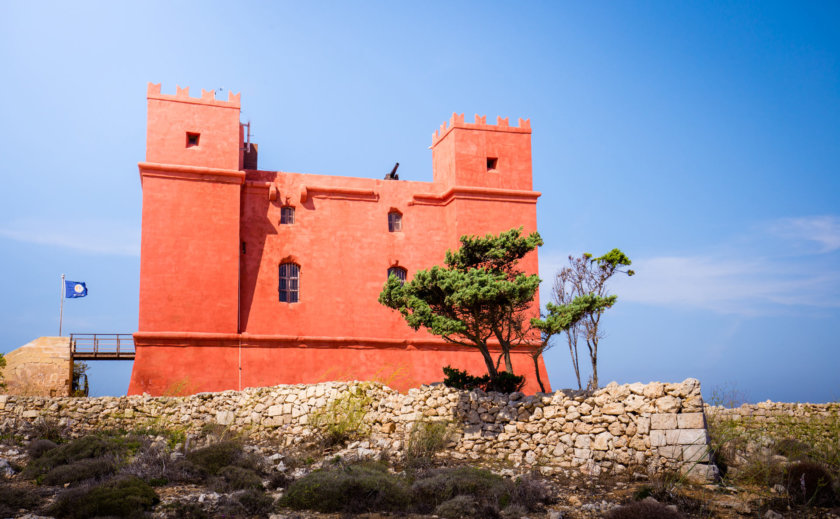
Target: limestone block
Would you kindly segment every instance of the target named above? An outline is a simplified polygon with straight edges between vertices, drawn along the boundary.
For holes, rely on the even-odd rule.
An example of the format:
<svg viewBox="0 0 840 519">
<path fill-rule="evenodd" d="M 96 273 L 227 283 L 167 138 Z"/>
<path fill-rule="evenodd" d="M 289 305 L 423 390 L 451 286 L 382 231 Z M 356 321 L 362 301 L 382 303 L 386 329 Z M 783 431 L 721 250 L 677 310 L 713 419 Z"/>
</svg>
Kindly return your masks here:
<svg viewBox="0 0 840 519">
<path fill-rule="evenodd" d="M 608 450 L 610 444 L 610 440 L 614 437 L 608 432 L 603 432 L 595 436 L 594 440 L 591 445 L 591 448 L 598 451 L 604 451 Z"/>
<path fill-rule="evenodd" d="M 637 433 L 640 434 L 647 434 L 650 430 L 650 418 L 646 417 L 641 417 L 636 421 Z"/>
<path fill-rule="evenodd" d="M 704 414 L 701 412 L 696 413 L 683 413 L 677 415 L 678 425 L 679 429 L 700 429 L 705 428 Z"/>
<path fill-rule="evenodd" d="M 269 417 L 274 417 L 283 414 L 283 406 L 279 405 L 273 405 L 268 408 L 268 409 L 267 413 Z"/>
<path fill-rule="evenodd" d="M 681 467 L 680 471 L 685 476 L 688 481 L 698 483 L 707 483 L 715 481 L 719 478 L 719 472 L 717 467 L 712 464 L 709 465 L 697 463 L 698 464 L 686 464 Z"/>
<path fill-rule="evenodd" d="M 667 445 L 666 439 L 665 430 L 651 430 L 650 433 L 650 441 L 651 447 L 659 447 Z"/>
<path fill-rule="evenodd" d="M 583 448 L 588 449 L 591 444 L 591 437 L 587 435 L 580 435 L 575 439 L 574 446 L 579 449 Z"/>
<path fill-rule="evenodd" d="M 678 415 L 674 413 L 655 413 L 651 415 L 650 422 L 650 426 L 652 430 L 676 429 L 678 422 Z"/>
<path fill-rule="evenodd" d="M 562 443 L 558 443 L 554 448 L 552 452 L 552 455 L 556 457 L 563 457 L 567 450 L 567 446 Z"/>
<path fill-rule="evenodd" d="M 644 388 L 643 393 L 644 396 L 650 398 L 658 398 L 664 395 L 664 384 L 657 382 L 651 382 Z"/>
<path fill-rule="evenodd" d="M 642 395 L 645 387 L 642 383 L 638 382 L 637 383 L 633 383 L 628 385 L 628 388 L 631 393 L 635 395 Z"/>
<path fill-rule="evenodd" d="M 608 415 L 621 415 L 625 413 L 625 407 L 622 403 L 616 402 L 611 403 L 607 403 L 601 410 L 602 413 Z"/>
<path fill-rule="evenodd" d="M 710 451 L 708 445 L 684 445 L 682 448 L 682 459 L 687 462 L 691 462 L 710 463 Z"/>
<path fill-rule="evenodd" d="M 707 445 L 707 435 L 705 429 L 681 429 L 677 431 L 679 434 L 678 443 L 682 445 Z"/>
<path fill-rule="evenodd" d="M 658 398 L 655 403 L 656 410 L 661 413 L 676 413 L 680 408 L 680 400 L 672 396 L 669 395 Z"/>
<path fill-rule="evenodd" d="M 608 430 L 613 436 L 622 436 L 625 431 L 624 425 L 620 422 L 616 421 L 609 425 Z"/>
<path fill-rule="evenodd" d="M 657 451 L 660 456 L 673 460 L 677 461 L 681 459 L 682 455 L 682 447 L 677 445 L 666 445 L 658 447 Z"/>
<path fill-rule="evenodd" d="M 229 425 L 233 422 L 235 417 L 233 411 L 218 411 L 216 414 L 216 422 L 221 425 Z"/>
</svg>

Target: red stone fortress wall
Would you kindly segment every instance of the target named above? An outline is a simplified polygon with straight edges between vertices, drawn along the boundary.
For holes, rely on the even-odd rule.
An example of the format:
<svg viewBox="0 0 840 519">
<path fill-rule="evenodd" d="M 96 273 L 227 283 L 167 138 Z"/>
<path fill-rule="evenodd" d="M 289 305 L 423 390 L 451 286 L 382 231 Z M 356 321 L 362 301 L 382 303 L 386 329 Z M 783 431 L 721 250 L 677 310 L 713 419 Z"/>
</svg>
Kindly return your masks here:
<svg viewBox="0 0 840 519">
<path fill-rule="evenodd" d="M 211 391 L 288 383 L 310 383 L 335 379 L 377 379 L 401 390 L 442 379 L 442 366 L 451 365 L 481 375 L 485 370 L 481 356 L 474 350 L 448 344 L 427 332 L 411 330 L 397 313 L 380 305 L 377 300 L 390 267 L 406 268 L 409 280 L 417 270 L 442 263 L 445 250 L 457 248 L 461 234 L 484 235 L 522 226 L 527 233 L 536 230 L 536 193 L 531 190 L 530 126 L 527 120 L 512 128 L 501 118 L 492 126 L 479 117 L 471 124 L 456 114 L 433 137 L 433 182 L 395 181 L 242 169 L 244 147 L 239 120 L 239 95 L 222 102 L 204 90 L 201 99 L 190 98 L 187 89 L 178 89 L 176 96 L 160 95 L 160 85 L 149 85 L 147 160 L 139 165 L 143 187 L 143 233 L 141 251 L 140 323 L 135 338 L 137 352 L 129 394 Z M 300 266 L 300 301 L 284 303 L 278 298 L 279 264 L 290 261 Z M 514 354 L 514 368 L 528 377 L 527 392 L 538 390 L 527 350 Z M 395 210 L 402 214 L 401 232 L 388 232 L 388 213 Z M 280 224 L 280 213 L 282 207 L 295 207 L 294 224 Z M 522 260 L 526 272 L 538 272 L 535 252 Z M 190 145 L 186 133 L 199 134 L 198 145 Z M 544 366 L 540 364 L 542 379 L 547 380 Z"/>
</svg>

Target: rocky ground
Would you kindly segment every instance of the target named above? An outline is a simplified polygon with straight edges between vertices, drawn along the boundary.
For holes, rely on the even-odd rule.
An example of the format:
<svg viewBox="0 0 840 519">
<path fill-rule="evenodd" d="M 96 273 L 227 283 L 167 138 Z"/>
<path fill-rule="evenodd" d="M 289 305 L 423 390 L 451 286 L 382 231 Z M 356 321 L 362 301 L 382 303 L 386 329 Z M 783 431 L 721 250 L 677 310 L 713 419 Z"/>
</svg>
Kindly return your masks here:
<svg viewBox="0 0 840 519">
<path fill-rule="evenodd" d="M 803 517 L 840 518 L 840 507 L 834 508 L 794 505 L 782 488 L 737 487 L 724 484 L 693 485 L 664 477 L 626 476 L 618 479 L 606 477 L 593 478 L 552 476 L 537 476 L 549 491 L 551 499 L 533 510 L 514 510 L 502 513 L 503 518 L 521 517 L 555 519 L 608 517 L 609 513 L 624 504 L 643 499 L 658 501 L 680 514 L 673 517 L 734 519 L 748 517 L 771 519 Z M 358 517 L 371 519 L 396 516 L 412 518 L 438 517 L 433 515 L 389 514 L 330 514 L 286 509 L 274 506 L 254 514 L 233 507 L 242 491 L 218 491 L 206 484 L 167 482 L 154 488 L 160 502 L 145 516 L 160 518 L 185 517 L 261 517 L 313 519 Z M 257 456 L 265 470 L 262 474 L 266 495 L 273 503 L 284 494 L 284 488 L 272 488 L 272 475 L 283 473 L 288 481 L 302 477 L 316 468 L 333 464 L 339 459 L 350 462 L 355 458 L 377 455 L 363 443 L 357 442 L 342 450 L 334 449 L 319 453 L 313 450 L 290 454 L 270 445 L 247 445 L 243 448 Z M 22 472 L 31 461 L 25 440 L 0 445 L 0 487 L 22 489 L 38 497 L 38 505 L 5 511 L 11 517 L 40 517 L 66 488 L 77 484 L 50 486 L 45 484 L 37 485 Z M 497 474 L 513 479 L 523 475 L 514 466 L 489 467 Z M 181 458 L 182 445 L 176 445 L 168 454 L 170 460 Z M 443 452 L 435 457 L 436 466 L 451 464 Z M 165 442 L 164 437 L 157 437 L 152 442 Z M 401 468 L 399 463 L 392 463 L 392 470 Z"/>
</svg>

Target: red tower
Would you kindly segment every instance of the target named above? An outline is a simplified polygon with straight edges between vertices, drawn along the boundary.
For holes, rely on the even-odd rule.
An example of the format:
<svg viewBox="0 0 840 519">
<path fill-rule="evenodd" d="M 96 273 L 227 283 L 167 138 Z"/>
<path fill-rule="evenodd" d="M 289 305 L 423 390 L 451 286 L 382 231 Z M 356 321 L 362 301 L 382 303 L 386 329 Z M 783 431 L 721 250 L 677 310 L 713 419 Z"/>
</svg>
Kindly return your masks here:
<svg viewBox="0 0 840 519">
<path fill-rule="evenodd" d="M 458 247 L 460 235 L 496 233 L 521 225 L 527 233 L 536 230 L 536 201 L 540 194 L 531 190 L 530 121 L 520 119 L 516 128 L 500 117 L 494 126 L 477 116 L 473 124 L 456 114 L 433 135 L 433 183 L 315 175 L 256 169 L 256 144 L 246 153 L 239 113 L 239 94 L 221 102 L 205 90 L 198 100 L 179 87 L 175 96 L 160 94 L 160 85 L 148 86 L 147 157 L 139 166 L 143 193 L 139 329 L 135 335 L 136 359 L 128 394 L 211 391 L 288 383 L 310 383 L 335 379 L 377 379 L 399 390 L 442 379 L 441 366 L 450 365 L 481 375 L 485 367 L 477 351 L 445 343 L 441 338 L 408 328 L 400 316 L 376 301 L 390 269 L 411 277 L 416 270 L 442 263 L 446 249 Z M 525 350 L 513 354 L 514 367 L 528 378 L 526 390 L 537 391 L 532 362 Z M 538 272 L 535 252 L 523 259 L 525 272 Z"/>
</svg>

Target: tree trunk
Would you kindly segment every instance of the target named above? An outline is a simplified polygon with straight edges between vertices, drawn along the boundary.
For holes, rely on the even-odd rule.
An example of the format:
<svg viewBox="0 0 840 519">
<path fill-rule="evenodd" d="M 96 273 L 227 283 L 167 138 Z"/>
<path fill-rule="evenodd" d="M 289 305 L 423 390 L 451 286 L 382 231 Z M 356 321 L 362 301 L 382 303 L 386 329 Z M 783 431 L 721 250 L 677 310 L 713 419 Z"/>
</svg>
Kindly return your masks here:
<svg viewBox="0 0 840 519">
<path fill-rule="evenodd" d="M 497 371 L 494 364 L 493 360 L 486 345 L 482 345 L 479 349 L 483 357 L 489 374 L 492 380 L 496 380 L 497 376 Z"/>
<path fill-rule="evenodd" d="M 539 356 L 540 355 L 533 355 L 532 358 L 534 362 L 535 372 L 537 381 L 541 390 L 541 392 L 545 393 L 546 391 L 542 381 L 541 382 L 539 366 L 538 362 Z"/>
<path fill-rule="evenodd" d="M 504 349 L 504 356 L 506 368 L 506 371 L 512 374 L 514 373 L 513 369 L 512 364 L 509 348 Z"/>
</svg>

